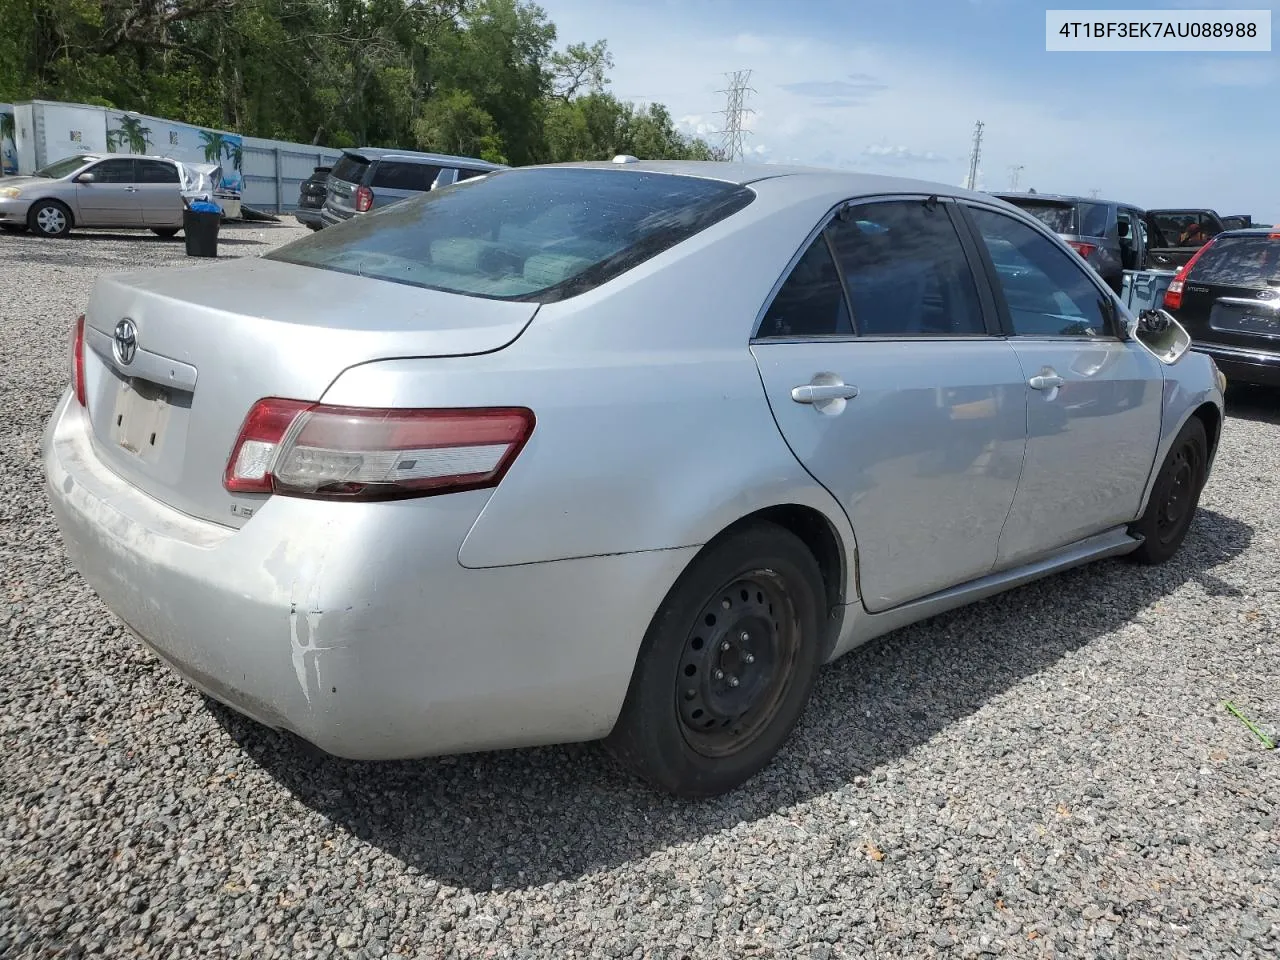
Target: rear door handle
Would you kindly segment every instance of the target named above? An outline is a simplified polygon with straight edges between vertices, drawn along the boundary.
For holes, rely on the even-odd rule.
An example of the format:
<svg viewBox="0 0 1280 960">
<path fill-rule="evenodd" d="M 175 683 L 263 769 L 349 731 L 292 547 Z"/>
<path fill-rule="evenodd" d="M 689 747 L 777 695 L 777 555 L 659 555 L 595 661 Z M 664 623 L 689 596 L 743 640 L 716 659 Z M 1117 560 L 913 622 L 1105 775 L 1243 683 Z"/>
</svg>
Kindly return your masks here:
<svg viewBox="0 0 1280 960">
<path fill-rule="evenodd" d="M 1065 382 L 1062 377 L 1052 372 L 1047 372 L 1031 377 L 1028 381 L 1028 385 L 1033 389 L 1042 391 L 1047 390 L 1052 390 L 1061 387 Z"/>
<path fill-rule="evenodd" d="M 808 384 L 794 387 L 790 393 L 794 402 L 805 404 L 815 404 L 833 400 L 855 398 L 859 392 L 857 386 L 841 384 Z"/>
</svg>

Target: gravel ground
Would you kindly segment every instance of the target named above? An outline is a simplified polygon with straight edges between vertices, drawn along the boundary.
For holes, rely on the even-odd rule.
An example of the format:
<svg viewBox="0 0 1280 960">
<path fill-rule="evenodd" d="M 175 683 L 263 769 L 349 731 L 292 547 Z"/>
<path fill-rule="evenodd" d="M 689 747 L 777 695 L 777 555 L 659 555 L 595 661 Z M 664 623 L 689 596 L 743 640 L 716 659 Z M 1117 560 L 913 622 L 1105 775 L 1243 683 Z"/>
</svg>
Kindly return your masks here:
<svg viewBox="0 0 1280 960">
<path fill-rule="evenodd" d="M 85 234 L 58 243 L 0 235 L 0 881 L 0 956 L 257 957 L 851 957 L 1274 957 L 1280 948 L 1280 751 L 1267 752 L 1220 704 L 1230 698 L 1273 733 L 1280 722 L 1279 394 L 1235 395 L 1217 470 L 1182 553 L 1159 570 L 1102 562 L 899 633 L 826 669 L 798 734 L 769 771 L 733 796 L 697 805 L 669 801 L 630 782 L 585 745 L 380 766 L 323 759 L 200 698 L 124 635 L 65 560 L 40 488 L 39 433 L 64 382 L 64 333 L 98 271 L 183 262 L 181 241 Z M 231 229 L 223 253 L 254 256 L 299 229 Z"/>
</svg>

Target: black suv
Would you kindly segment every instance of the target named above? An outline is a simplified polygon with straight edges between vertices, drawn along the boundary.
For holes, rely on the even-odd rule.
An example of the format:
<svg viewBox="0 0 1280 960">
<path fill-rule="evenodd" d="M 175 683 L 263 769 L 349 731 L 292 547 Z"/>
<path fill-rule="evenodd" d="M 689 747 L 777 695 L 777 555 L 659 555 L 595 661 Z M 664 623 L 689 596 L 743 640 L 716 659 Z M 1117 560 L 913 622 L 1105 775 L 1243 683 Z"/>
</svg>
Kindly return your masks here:
<svg viewBox="0 0 1280 960">
<path fill-rule="evenodd" d="M 332 168 L 328 166 L 318 166 L 313 169 L 313 174 L 301 184 L 298 207 L 294 215 L 298 221 L 313 230 L 320 230 L 324 225 L 320 211 L 324 204 L 327 192 L 327 182 Z"/>
<path fill-rule="evenodd" d="M 1280 232 L 1275 228 L 1251 228 L 1220 233 L 1202 246 L 1172 281 L 1165 294 L 1163 306 L 1177 318 L 1193 339 L 1193 348 L 1211 356 L 1229 380 L 1280 387 Z"/>
</svg>

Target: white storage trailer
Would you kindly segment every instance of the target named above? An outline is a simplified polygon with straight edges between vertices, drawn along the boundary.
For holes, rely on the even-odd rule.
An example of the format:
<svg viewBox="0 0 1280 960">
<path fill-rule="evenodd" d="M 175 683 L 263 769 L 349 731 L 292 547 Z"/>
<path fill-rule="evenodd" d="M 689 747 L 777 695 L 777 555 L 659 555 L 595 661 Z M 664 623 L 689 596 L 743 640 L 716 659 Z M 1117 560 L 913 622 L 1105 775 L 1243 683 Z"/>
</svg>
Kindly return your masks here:
<svg viewBox="0 0 1280 960">
<path fill-rule="evenodd" d="M 18 172 L 24 174 L 76 153 L 146 154 L 195 163 L 220 165 L 224 172 L 224 186 L 240 191 L 243 206 L 280 214 L 296 208 L 300 186 L 316 166 L 331 165 L 341 154 L 337 149 L 243 136 L 237 134 L 99 106 L 36 100 L 14 104 L 15 136 Z"/>
</svg>

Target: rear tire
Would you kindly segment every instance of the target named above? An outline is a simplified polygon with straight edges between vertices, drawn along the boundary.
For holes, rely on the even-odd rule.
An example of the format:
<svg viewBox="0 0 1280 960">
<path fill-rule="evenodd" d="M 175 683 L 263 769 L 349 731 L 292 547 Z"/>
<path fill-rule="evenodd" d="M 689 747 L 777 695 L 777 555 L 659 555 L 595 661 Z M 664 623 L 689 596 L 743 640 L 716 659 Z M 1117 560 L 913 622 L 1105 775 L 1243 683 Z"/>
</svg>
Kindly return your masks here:
<svg viewBox="0 0 1280 960">
<path fill-rule="evenodd" d="M 45 200 L 39 202 L 32 207 L 28 215 L 28 225 L 33 232 L 48 238 L 61 238 L 68 235 L 72 226 L 72 216 L 68 207 L 57 200 Z"/>
<path fill-rule="evenodd" d="M 685 798 L 710 797 L 736 788 L 767 766 L 791 733 L 809 697 L 820 664 L 821 632 L 825 619 L 825 593 L 820 567 L 801 539 L 775 524 L 760 523 L 726 535 L 699 554 L 665 598 L 646 634 L 621 714 L 605 745 L 621 763 L 654 786 Z"/>
<path fill-rule="evenodd" d="M 1161 564 L 1172 558 L 1184 540 L 1197 509 L 1201 492 L 1207 479 L 1208 445 L 1205 427 L 1199 417 L 1193 416 L 1183 427 L 1175 439 L 1156 479 L 1147 508 L 1143 515 L 1130 529 L 1144 538 L 1141 546 L 1129 556 L 1132 561 L 1147 565 Z"/>
<path fill-rule="evenodd" d="M 152 232 L 159 237 L 166 239 L 170 239 L 174 237 L 178 234 L 180 228 L 151 228 L 151 232 Z"/>
</svg>

